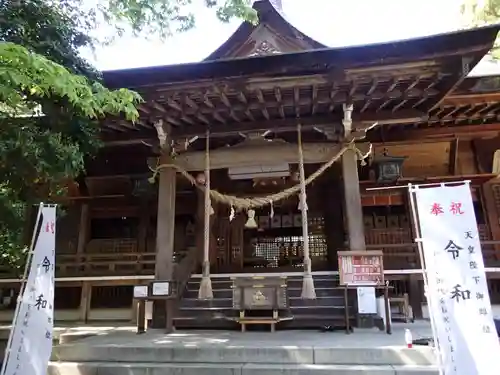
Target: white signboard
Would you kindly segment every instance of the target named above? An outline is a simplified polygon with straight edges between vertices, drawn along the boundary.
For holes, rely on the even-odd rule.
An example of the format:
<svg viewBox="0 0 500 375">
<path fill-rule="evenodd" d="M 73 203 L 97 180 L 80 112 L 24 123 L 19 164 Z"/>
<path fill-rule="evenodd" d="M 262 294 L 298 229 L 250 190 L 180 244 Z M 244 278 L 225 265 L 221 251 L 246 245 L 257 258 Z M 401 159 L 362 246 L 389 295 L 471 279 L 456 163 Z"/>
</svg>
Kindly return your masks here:
<svg viewBox="0 0 500 375">
<path fill-rule="evenodd" d="M 443 186 L 428 188 L 414 187 L 423 250 L 428 280 L 428 297 L 434 323 L 445 375 L 493 375 L 499 372 L 497 363 L 500 355 L 500 347 L 494 324 L 477 226 L 469 183 L 456 186 Z"/>
<path fill-rule="evenodd" d="M 32 260 L 24 291 L 16 315 L 11 336 L 10 345 L 6 351 L 2 375 L 46 375 L 48 363 L 52 352 L 53 318 L 54 290 L 55 234 L 56 210 L 55 206 L 41 206 L 41 216 L 34 231 L 40 230 L 33 249 Z"/>
<path fill-rule="evenodd" d="M 133 293 L 133 297 L 136 298 L 146 298 L 148 295 L 148 286 L 146 285 L 137 285 L 139 286 L 134 286 Z"/>
<path fill-rule="evenodd" d="M 361 314 L 377 314 L 377 303 L 375 289 L 374 287 L 357 287 L 358 313 Z"/>
<path fill-rule="evenodd" d="M 170 282 L 168 281 L 154 281 L 152 287 L 152 295 L 155 296 L 169 296 L 170 294 Z"/>
</svg>

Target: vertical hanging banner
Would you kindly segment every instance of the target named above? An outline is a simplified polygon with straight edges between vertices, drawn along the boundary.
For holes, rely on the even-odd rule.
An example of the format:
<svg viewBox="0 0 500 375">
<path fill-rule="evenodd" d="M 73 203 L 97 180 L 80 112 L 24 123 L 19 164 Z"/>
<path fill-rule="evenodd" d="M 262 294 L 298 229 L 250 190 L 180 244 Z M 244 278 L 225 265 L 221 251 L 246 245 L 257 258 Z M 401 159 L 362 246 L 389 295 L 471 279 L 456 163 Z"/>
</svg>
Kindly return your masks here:
<svg viewBox="0 0 500 375">
<path fill-rule="evenodd" d="M 32 250 L 31 263 L 27 265 L 28 274 L 23 294 L 20 298 L 16 316 L 14 318 L 9 344 L 6 350 L 2 375 L 46 375 L 48 363 L 52 352 L 53 319 L 55 260 L 56 207 L 40 205 L 39 219 L 35 227 L 34 246 Z"/>
<path fill-rule="evenodd" d="M 469 182 L 454 186 L 424 187 L 413 186 L 410 191 L 415 195 L 425 268 L 428 284 L 427 296 L 430 313 L 434 321 L 444 375 L 491 375 L 498 374 L 497 360 L 500 355 L 500 346 L 494 324 L 478 230 Z"/>
</svg>

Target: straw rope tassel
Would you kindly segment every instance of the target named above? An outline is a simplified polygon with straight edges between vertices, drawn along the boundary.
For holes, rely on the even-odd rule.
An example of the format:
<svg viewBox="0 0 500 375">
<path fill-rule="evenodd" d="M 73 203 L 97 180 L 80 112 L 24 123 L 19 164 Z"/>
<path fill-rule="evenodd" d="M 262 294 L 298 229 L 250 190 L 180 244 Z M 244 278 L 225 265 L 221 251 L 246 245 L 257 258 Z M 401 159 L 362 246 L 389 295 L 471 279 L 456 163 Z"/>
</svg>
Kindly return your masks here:
<svg viewBox="0 0 500 375">
<path fill-rule="evenodd" d="M 213 294 L 212 285 L 210 277 L 210 213 L 211 209 L 210 190 L 210 172 L 209 147 L 210 143 L 209 136 L 209 130 L 206 134 L 205 168 L 205 172 L 206 180 L 204 192 L 204 242 L 203 244 L 204 254 L 202 270 L 202 276 L 198 296 L 199 299 L 213 299 Z"/>
<path fill-rule="evenodd" d="M 299 122 L 297 129 L 298 135 L 299 170 L 300 186 L 301 212 L 303 243 L 304 271 L 301 298 L 306 299 L 315 299 L 316 295 L 313 277 L 312 278 L 311 262 L 309 250 L 308 218 L 307 211 L 308 211 L 306 199 L 306 188 L 304 166 L 304 161 L 302 145 L 301 126 Z"/>
</svg>

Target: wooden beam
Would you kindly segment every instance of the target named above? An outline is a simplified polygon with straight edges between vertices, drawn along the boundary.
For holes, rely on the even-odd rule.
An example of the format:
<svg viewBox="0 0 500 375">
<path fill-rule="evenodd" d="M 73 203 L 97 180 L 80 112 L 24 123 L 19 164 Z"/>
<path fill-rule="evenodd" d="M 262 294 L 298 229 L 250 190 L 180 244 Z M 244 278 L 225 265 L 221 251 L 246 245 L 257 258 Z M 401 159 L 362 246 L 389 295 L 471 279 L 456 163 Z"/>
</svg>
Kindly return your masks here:
<svg viewBox="0 0 500 375">
<path fill-rule="evenodd" d="M 495 102 L 500 102 L 500 92 L 491 92 L 489 93 L 478 93 L 454 95 L 453 94 L 446 97 L 443 103 L 443 106 L 447 106 L 451 105 L 460 106 L 462 105 L 477 104 Z"/>
<path fill-rule="evenodd" d="M 278 161 L 281 163 L 298 163 L 298 150 L 296 144 L 283 143 L 275 144 L 271 143 L 267 146 L 260 145 L 252 146 L 247 146 L 243 145 L 217 149 L 210 152 L 210 164 L 212 169 L 217 169 L 261 165 L 273 165 Z M 326 162 L 339 152 L 343 145 L 332 143 L 305 143 L 303 146 L 304 162 L 309 164 Z M 180 166 L 187 171 L 199 171 L 204 169 L 205 151 L 189 152 L 179 155 L 175 159 L 175 164 Z M 370 143 L 358 143 L 357 146 L 364 154 L 368 153 L 370 149 Z M 165 157 L 161 160 L 161 164 L 169 162 L 169 157 Z"/>
<path fill-rule="evenodd" d="M 490 124 L 464 125 L 445 127 L 429 127 L 425 129 L 408 129 L 388 130 L 384 131 L 383 142 L 395 142 L 409 140 L 416 140 L 442 138 L 451 138 L 460 137 L 460 139 L 475 138 L 490 136 L 496 136 L 500 131 L 500 123 L 494 123 Z M 377 142 L 376 136 L 371 137 L 368 133 L 368 139 L 373 142 Z"/>
<path fill-rule="evenodd" d="M 459 62 L 454 62 L 448 70 L 452 72 L 457 72 L 454 74 L 452 74 L 450 78 L 446 79 L 446 83 L 440 90 L 440 94 L 436 97 L 432 106 L 426 109 L 429 111 L 440 107 L 446 96 L 454 90 L 459 87 L 470 71 L 470 65 L 472 61 L 472 57 L 466 57 L 462 56 Z"/>
<path fill-rule="evenodd" d="M 211 137 L 221 137 L 235 135 L 240 133 L 259 132 L 270 130 L 276 133 L 296 131 L 299 122 L 304 130 L 310 129 L 320 126 L 328 126 L 342 134 L 340 125 L 342 118 L 340 114 L 336 116 L 332 115 L 326 116 L 313 116 L 301 118 L 279 119 L 272 119 L 264 121 L 239 123 L 235 123 L 224 125 L 195 125 L 183 127 L 174 127 L 172 133 L 172 139 L 189 138 L 196 136 L 203 137 L 208 127 L 211 131 Z M 369 124 L 377 123 L 380 124 L 392 124 L 396 123 L 400 124 L 417 122 L 425 120 L 428 116 L 423 112 L 416 110 L 403 110 L 395 112 L 387 111 L 382 111 L 374 113 L 366 113 L 360 114 L 354 112 L 352 116 L 355 128 L 356 124 L 362 128 Z"/>
<path fill-rule="evenodd" d="M 470 180 L 473 185 L 480 185 L 485 184 L 493 179 L 494 179 L 498 176 L 494 174 L 464 174 L 466 175 L 444 176 L 422 177 L 403 178 L 399 180 L 392 187 L 400 186 L 401 188 L 405 188 L 409 183 L 416 184 L 435 184 L 437 185 L 443 182 L 449 183 L 458 182 L 466 180 Z M 376 189 L 380 188 L 379 184 L 375 181 L 369 180 L 362 180 L 359 185 L 366 191 L 370 191 L 369 189 L 375 188 Z"/>
<path fill-rule="evenodd" d="M 130 137 L 130 134 L 126 134 L 128 135 L 127 139 L 105 140 L 109 137 L 104 137 L 103 141 L 105 147 L 116 147 L 142 144 L 146 146 L 158 144 L 158 138 L 153 136 L 149 137 L 145 137 L 137 138 Z"/>
</svg>

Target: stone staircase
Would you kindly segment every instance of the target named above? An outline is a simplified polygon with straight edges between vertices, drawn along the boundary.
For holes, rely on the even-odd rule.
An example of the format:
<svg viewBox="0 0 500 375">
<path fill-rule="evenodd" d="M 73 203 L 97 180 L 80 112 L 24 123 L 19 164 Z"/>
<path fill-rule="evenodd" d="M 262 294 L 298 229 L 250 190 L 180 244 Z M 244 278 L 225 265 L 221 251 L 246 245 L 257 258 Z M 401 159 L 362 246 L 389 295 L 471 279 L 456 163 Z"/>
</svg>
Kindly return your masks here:
<svg viewBox="0 0 500 375">
<path fill-rule="evenodd" d="M 132 332 L 116 332 L 108 336 L 91 337 L 55 347 L 47 375 L 254 375 L 258 374 L 275 375 L 437 375 L 434 353 L 430 347 L 417 347 L 410 349 L 403 346 L 395 346 L 399 338 L 374 331 L 361 332 L 350 335 L 293 331 L 271 333 L 259 332 L 248 332 L 243 334 L 236 332 L 200 333 L 179 332 L 169 335 L 151 331 L 143 335 L 136 335 Z M 402 330 L 397 336 L 405 336 Z"/>
<path fill-rule="evenodd" d="M 317 329 L 327 325 L 339 327 L 345 326 L 345 311 L 343 290 L 338 288 L 337 276 L 329 275 L 314 275 L 317 300 L 304 300 L 300 297 L 302 285 L 302 276 L 287 277 L 287 287 L 290 307 L 289 313 L 293 316 L 293 320 L 280 323 L 277 328 L 310 328 Z M 234 329 L 239 328 L 237 324 L 227 319 L 235 316 L 236 312 L 232 308 L 232 280 L 228 277 L 212 277 L 212 283 L 214 299 L 209 301 L 197 300 L 200 278 L 192 277 L 187 283 L 175 319 L 175 325 L 179 328 L 195 328 Z M 355 324 L 354 305 L 356 296 L 350 296 L 350 311 L 351 324 Z"/>
</svg>

